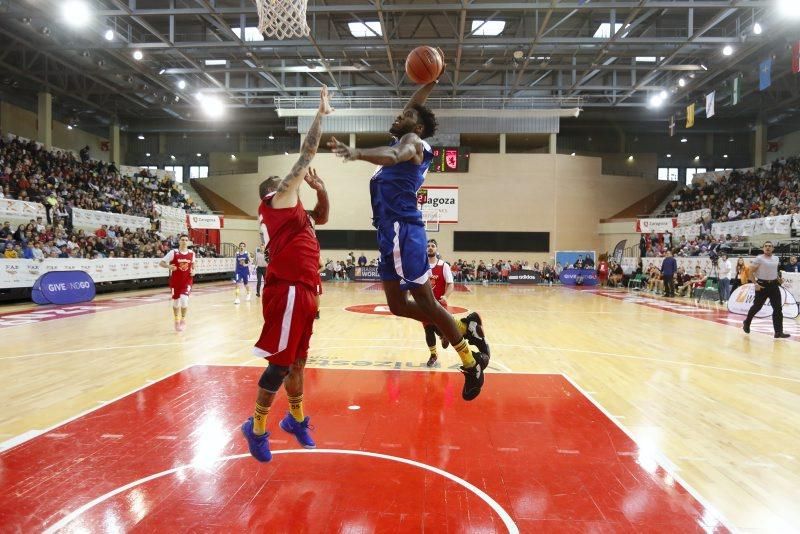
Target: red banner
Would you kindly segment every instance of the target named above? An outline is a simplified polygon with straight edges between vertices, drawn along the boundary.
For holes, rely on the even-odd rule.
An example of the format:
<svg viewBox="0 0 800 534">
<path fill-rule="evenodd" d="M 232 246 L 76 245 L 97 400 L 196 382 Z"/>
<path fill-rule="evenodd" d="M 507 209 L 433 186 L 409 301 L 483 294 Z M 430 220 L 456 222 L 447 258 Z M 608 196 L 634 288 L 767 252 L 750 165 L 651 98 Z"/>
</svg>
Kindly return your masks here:
<svg viewBox="0 0 800 534">
<path fill-rule="evenodd" d="M 800 40 L 793 45 L 792 50 L 792 70 L 794 74 L 800 73 Z"/>
</svg>

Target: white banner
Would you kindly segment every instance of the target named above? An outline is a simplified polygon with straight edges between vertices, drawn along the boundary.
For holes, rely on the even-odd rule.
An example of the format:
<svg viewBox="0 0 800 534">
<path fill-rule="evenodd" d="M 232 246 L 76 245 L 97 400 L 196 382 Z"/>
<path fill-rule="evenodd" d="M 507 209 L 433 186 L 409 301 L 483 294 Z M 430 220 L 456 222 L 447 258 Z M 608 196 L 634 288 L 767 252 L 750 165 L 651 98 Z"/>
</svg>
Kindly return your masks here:
<svg viewBox="0 0 800 534">
<path fill-rule="evenodd" d="M 7 219 L 23 219 L 27 221 L 41 217 L 46 217 L 46 211 L 44 206 L 40 203 L 29 202 L 10 199 L 0 199 L 0 217 Z"/>
<path fill-rule="evenodd" d="M 218 229 L 222 227 L 220 217 L 215 215 L 203 214 L 189 214 L 189 226 L 194 229 Z"/>
<path fill-rule="evenodd" d="M 677 245 L 678 242 L 683 235 L 690 240 L 699 237 L 702 233 L 702 225 L 698 224 L 693 225 L 681 226 L 676 227 L 673 231 L 673 246 Z"/>
<path fill-rule="evenodd" d="M 687 274 L 693 275 L 697 266 L 708 275 L 712 274 L 712 260 L 707 256 L 699 257 L 675 257 L 678 267 L 683 268 Z M 660 270 L 664 257 L 647 257 L 642 259 L 644 272 L 653 264 Z M 735 277 L 736 273 L 735 268 L 738 258 L 729 258 L 735 271 L 730 276 Z M 754 257 L 744 257 L 745 264 L 749 266 Z"/>
<path fill-rule="evenodd" d="M 133 229 L 141 228 L 146 229 L 151 229 L 151 223 L 149 218 L 126 215 L 115 213 L 88 210 L 77 208 L 72 208 L 72 220 L 73 226 L 83 229 L 96 230 L 102 225 L 107 225 L 120 226 L 124 229 L 128 228 Z"/>
<path fill-rule="evenodd" d="M 439 223 L 458 223 L 458 186 L 424 186 L 417 192 L 418 200 L 422 209 L 426 211 L 436 210 L 439 215 Z"/>
<path fill-rule="evenodd" d="M 155 208 L 157 213 L 159 214 L 159 218 L 164 219 L 179 220 L 185 223 L 186 219 L 186 213 L 184 209 L 159 204 L 155 204 Z"/>
<path fill-rule="evenodd" d="M 188 233 L 188 229 L 185 220 L 181 222 L 181 221 L 165 219 L 159 219 L 159 233 L 166 237 L 179 235 L 184 233 Z"/>
<path fill-rule="evenodd" d="M 22 259 L 10 259 L 0 261 L 0 288 L 32 287 L 37 278 L 48 271 L 86 271 L 95 283 L 135 279 L 168 277 L 169 271 L 158 266 L 162 258 L 107 258 L 94 260 L 88 259 L 47 259 L 41 261 Z M 195 268 L 197 274 L 215 273 L 233 271 L 235 262 L 234 258 L 197 258 Z"/>
<path fill-rule="evenodd" d="M 792 219 L 792 215 L 783 215 L 779 216 L 717 223 L 712 223 L 712 234 L 716 236 L 724 236 L 729 234 L 733 236 L 752 236 L 764 234 L 782 234 L 789 235 Z"/>
<path fill-rule="evenodd" d="M 756 293 L 754 284 L 751 283 L 738 287 L 731 295 L 728 302 L 728 310 L 732 313 L 743 315 L 747 315 L 754 301 Z M 800 315 L 800 310 L 796 299 L 792 293 L 786 287 L 780 287 L 783 317 L 793 319 Z M 771 317 L 773 310 L 768 299 L 762 308 L 756 313 L 755 317 L 760 318 L 764 318 Z"/>
<path fill-rule="evenodd" d="M 672 218 L 651 218 L 647 219 L 637 219 L 636 231 L 640 233 L 649 233 L 653 232 L 657 233 L 672 232 L 676 225 L 676 219 Z"/>
<path fill-rule="evenodd" d="M 794 229 L 800 230 L 800 214 L 796 214 L 792 215 L 793 225 Z"/>
<path fill-rule="evenodd" d="M 711 210 L 706 208 L 706 209 L 695 210 L 687 212 L 679 213 L 677 215 L 677 223 L 678 227 L 697 224 L 701 218 L 711 218 Z"/>
<path fill-rule="evenodd" d="M 792 293 L 793 295 L 798 296 L 800 295 L 800 273 L 783 272 L 782 277 L 784 281 L 784 287 Z"/>
</svg>

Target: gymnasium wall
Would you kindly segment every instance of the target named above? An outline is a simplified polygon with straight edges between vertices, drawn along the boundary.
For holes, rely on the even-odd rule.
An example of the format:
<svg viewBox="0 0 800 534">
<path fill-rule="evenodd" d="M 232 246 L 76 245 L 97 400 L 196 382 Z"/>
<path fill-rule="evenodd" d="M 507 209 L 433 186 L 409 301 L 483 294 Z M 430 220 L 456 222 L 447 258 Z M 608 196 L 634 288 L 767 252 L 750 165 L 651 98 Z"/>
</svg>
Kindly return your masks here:
<svg viewBox="0 0 800 534">
<path fill-rule="evenodd" d="M 800 129 L 776 139 L 771 139 L 771 141 L 776 141 L 780 144 L 777 152 L 766 152 L 766 162 L 770 163 L 781 158 L 785 158 L 794 157 L 800 155 Z"/>
<path fill-rule="evenodd" d="M 461 174 L 428 174 L 426 185 L 459 185 L 459 224 L 440 224 L 440 231 L 429 235 L 437 239 L 442 255 L 447 258 L 487 259 L 500 257 L 533 261 L 549 261 L 557 250 L 589 250 L 605 251 L 605 241 L 598 231 L 599 219 L 609 217 L 662 186 L 662 182 L 634 177 L 601 175 L 601 159 L 579 156 L 535 154 L 473 154 L 470 159 L 470 172 Z M 325 229 L 371 229 L 371 217 L 368 182 L 376 166 L 363 162 L 344 163 L 328 153 L 319 153 L 312 164 L 326 183 L 332 205 L 330 220 Z M 507 231 L 550 232 L 551 253 L 509 253 L 453 252 L 453 233 L 455 229 L 470 231 L 502 230 Z M 211 177 L 203 181 L 204 185 L 255 217 L 258 204 L 257 186 L 263 178 L 271 174 L 285 175 L 296 160 L 297 154 L 263 157 L 259 159 L 259 173 Z M 242 230 L 223 230 L 222 241 L 233 241 L 226 236 L 246 241 L 252 249 L 260 243 L 257 226 L 254 220 L 249 236 L 244 240 Z M 303 186 L 300 197 L 308 210 L 314 207 L 314 192 Z M 323 258 L 341 259 L 350 251 L 323 251 Z M 364 251 L 368 258 L 376 257 L 376 251 Z"/>
<path fill-rule="evenodd" d="M 90 157 L 108 161 L 110 153 L 100 151 L 100 141 L 107 141 L 107 139 L 76 128 L 69 130 L 65 124 L 56 120 L 52 120 L 52 142 L 54 147 L 69 150 L 78 151 L 86 145 L 90 146 Z M 37 118 L 37 113 L 27 110 L 4 101 L 0 101 L 0 130 L 4 134 L 11 133 L 18 136 L 39 141 Z"/>
</svg>

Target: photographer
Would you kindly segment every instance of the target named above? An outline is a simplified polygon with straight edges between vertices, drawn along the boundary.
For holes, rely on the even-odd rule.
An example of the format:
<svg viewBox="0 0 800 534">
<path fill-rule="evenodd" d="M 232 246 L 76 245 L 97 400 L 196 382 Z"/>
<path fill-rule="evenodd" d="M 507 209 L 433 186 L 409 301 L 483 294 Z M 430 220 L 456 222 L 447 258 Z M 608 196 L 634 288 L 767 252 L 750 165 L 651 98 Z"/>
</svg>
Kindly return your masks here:
<svg viewBox="0 0 800 534">
<path fill-rule="evenodd" d="M 774 247 L 771 241 L 766 241 L 763 246 L 763 254 L 757 256 L 751 264 L 750 278 L 755 284 L 756 293 L 754 301 L 743 324 L 744 333 L 749 333 L 752 320 L 757 312 L 762 308 L 768 298 L 772 309 L 772 316 L 775 338 L 787 338 L 791 336 L 783 332 L 783 318 L 780 288 L 782 281 L 778 270 L 779 260 L 773 253 Z"/>
</svg>

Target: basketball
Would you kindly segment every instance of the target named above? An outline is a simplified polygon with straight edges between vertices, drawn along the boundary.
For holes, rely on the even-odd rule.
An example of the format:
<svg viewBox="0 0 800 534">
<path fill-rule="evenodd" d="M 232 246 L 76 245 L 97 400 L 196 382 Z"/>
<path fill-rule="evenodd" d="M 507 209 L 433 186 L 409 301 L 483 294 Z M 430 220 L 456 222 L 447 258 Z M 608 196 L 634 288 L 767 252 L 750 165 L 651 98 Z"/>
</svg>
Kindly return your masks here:
<svg viewBox="0 0 800 534">
<path fill-rule="evenodd" d="M 444 59 L 442 54 L 438 49 L 428 46 L 419 46 L 411 51 L 406 60 L 405 67 L 406 72 L 409 78 L 415 83 L 424 85 L 436 80 L 441 73 L 444 63 Z"/>
</svg>

